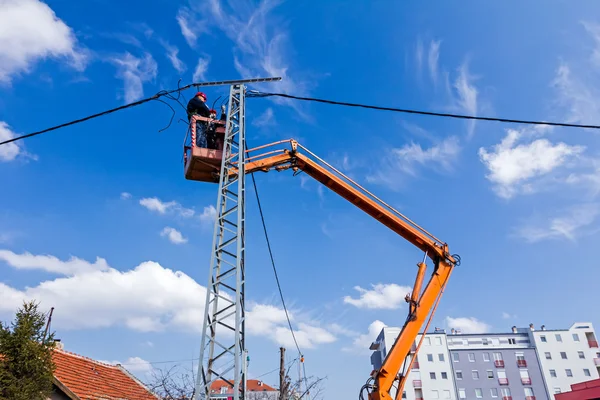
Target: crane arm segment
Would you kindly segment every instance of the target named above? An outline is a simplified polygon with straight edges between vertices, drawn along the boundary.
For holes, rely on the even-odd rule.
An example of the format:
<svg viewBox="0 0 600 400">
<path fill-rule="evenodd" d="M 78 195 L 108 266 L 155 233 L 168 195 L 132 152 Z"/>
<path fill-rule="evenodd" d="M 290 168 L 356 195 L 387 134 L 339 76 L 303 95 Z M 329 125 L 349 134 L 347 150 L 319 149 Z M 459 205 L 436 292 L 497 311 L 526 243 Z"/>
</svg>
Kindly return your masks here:
<svg viewBox="0 0 600 400">
<path fill-rule="evenodd" d="M 248 157 L 245 167 L 246 174 L 260 171 L 267 172 L 273 169 L 279 171 L 287 169 L 300 170 L 312 177 L 377 220 L 424 252 L 434 262 L 434 269 L 429 281 L 421 294 L 426 263 L 418 263 L 419 269 L 412 294 L 406 298 L 410 305 L 408 317 L 398 337 L 386 356 L 380 369 L 375 372 L 373 389 L 369 400 L 386 400 L 391 399 L 390 391 L 395 381 L 399 379 L 398 391 L 401 394 L 412 363 L 406 364 L 403 376 L 398 376 L 403 364 L 408 360 L 414 342 L 426 319 L 434 309 L 450 275 L 459 258 L 449 254 L 447 243 L 440 243 L 436 238 L 378 199 L 355 182 L 338 171 L 318 163 L 298 151 L 298 143 L 290 139 L 292 149 L 275 150 L 260 155 Z M 252 152 L 271 146 L 267 145 L 247 151 Z"/>
</svg>

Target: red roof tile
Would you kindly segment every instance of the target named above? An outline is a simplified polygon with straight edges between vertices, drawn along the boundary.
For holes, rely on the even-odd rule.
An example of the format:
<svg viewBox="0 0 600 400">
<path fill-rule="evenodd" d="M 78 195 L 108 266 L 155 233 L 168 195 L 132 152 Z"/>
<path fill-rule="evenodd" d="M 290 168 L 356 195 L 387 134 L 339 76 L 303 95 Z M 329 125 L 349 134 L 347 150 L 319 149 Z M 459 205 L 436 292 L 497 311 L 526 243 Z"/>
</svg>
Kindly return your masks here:
<svg viewBox="0 0 600 400">
<path fill-rule="evenodd" d="M 136 379 L 132 376 L 122 367 L 105 364 L 64 350 L 56 349 L 53 353 L 53 360 L 56 366 L 54 377 L 63 385 L 81 400 L 156 400 L 157 398 Z"/>
<path fill-rule="evenodd" d="M 246 385 L 247 391 L 278 391 L 274 388 L 259 380 L 251 379 L 247 379 Z M 227 387 L 227 393 L 233 393 L 233 389 L 229 384 L 222 380 L 215 380 L 211 385 L 211 392 L 213 389 L 216 393 L 220 393 L 222 387 Z"/>
</svg>

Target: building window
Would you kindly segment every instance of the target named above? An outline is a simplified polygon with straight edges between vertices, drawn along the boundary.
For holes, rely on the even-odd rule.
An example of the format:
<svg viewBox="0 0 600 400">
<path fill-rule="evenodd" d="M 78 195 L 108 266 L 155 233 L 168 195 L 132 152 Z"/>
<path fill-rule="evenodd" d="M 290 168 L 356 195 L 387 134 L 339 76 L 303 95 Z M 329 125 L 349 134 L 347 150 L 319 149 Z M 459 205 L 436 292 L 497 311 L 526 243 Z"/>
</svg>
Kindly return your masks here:
<svg viewBox="0 0 600 400">
<path fill-rule="evenodd" d="M 475 362 L 475 354 L 473 353 L 469 353 L 468 356 L 470 362 Z"/>
<path fill-rule="evenodd" d="M 460 353 L 452 353 L 452 358 L 454 362 L 459 362 L 460 359 L 459 354 Z"/>
<path fill-rule="evenodd" d="M 429 337 L 425 337 L 424 344 L 427 346 L 431 345 L 431 342 Z"/>
<path fill-rule="evenodd" d="M 477 370 L 473 370 L 472 373 L 472 378 L 475 380 L 479 379 L 479 374 Z"/>
<path fill-rule="evenodd" d="M 441 375 L 442 379 L 448 379 L 447 374 L 446 372 L 441 372 Z"/>
<path fill-rule="evenodd" d="M 562 338 L 560 334 L 555 334 L 556 341 L 558 342 L 562 342 Z"/>
<path fill-rule="evenodd" d="M 571 369 L 566 369 L 565 372 L 566 372 L 566 376 L 568 377 L 572 377 L 573 375 Z"/>
<path fill-rule="evenodd" d="M 429 362 L 433 362 L 433 355 L 431 354 L 427 354 L 427 359 Z"/>
<path fill-rule="evenodd" d="M 489 343 L 487 338 L 483 338 L 482 340 L 482 344 L 484 345 L 488 345 Z"/>
<path fill-rule="evenodd" d="M 434 380 L 436 379 L 436 375 L 435 372 L 430 372 L 430 379 Z"/>
<path fill-rule="evenodd" d="M 483 354 L 483 361 L 485 362 L 489 362 L 490 360 L 489 353 L 485 352 Z"/>
<path fill-rule="evenodd" d="M 403 393 L 402 398 L 405 399 L 407 398 L 406 391 L 403 391 Z"/>
<path fill-rule="evenodd" d="M 466 399 L 466 390 L 464 389 L 459 389 L 459 399 Z"/>
<path fill-rule="evenodd" d="M 481 398 L 483 397 L 483 393 L 481 388 L 476 388 L 475 391 L 476 398 Z"/>
<path fill-rule="evenodd" d="M 464 346 L 468 346 L 468 344 L 469 344 L 467 339 L 463 339 L 463 344 Z"/>
<path fill-rule="evenodd" d="M 451 399 L 451 394 L 449 390 L 444 390 L 444 399 Z"/>
<path fill-rule="evenodd" d="M 510 397 L 511 395 L 510 389 L 508 388 L 502 388 L 501 391 L 502 396 L 505 397 Z"/>
<path fill-rule="evenodd" d="M 562 360 L 563 359 L 567 359 L 567 357 L 566 352 L 560 352 Z"/>
<path fill-rule="evenodd" d="M 222 394 L 226 394 L 227 392 L 227 386 L 224 386 L 220 388 L 220 393 Z"/>
<path fill-rule="evenodd" d="M 516 352 L 515 354 L 517 362 L 518 361 L 525 361 L 524 353 L 520 352 Z"/>
<path fill-rule="evenodd" d="M 541 335 L 540 338 L 541 342 L 547 342 L 546 336 L 545 335 Z"/>
<path fill-rule="evenodd" d="M 554 388 L 554 392 L 555 394 L 559 394 L 561 393 L 561 389 L 556 387 Z"/>
<path fill-rule="evenodd" d="M 550 369 L 549 372 L 550 372 L 550 376 L 555 378 L 556 376 L 557 378 L 556 371 L 554 369 Z"/>
<path fill-rule="evenodd" d="M 458 380 L 462 380 L 463 378 L 463 376 L 462 371 L 458 370 L 456 372 L 456 379 Z"/>
<path fill-rule="evenodd" d="M 432 390 L 431 393 L 431 398 L 434 399 L 439 399 L 439 394 L 438 390 Z"/>
<path fill-rule="evenodd" d="M 443 344 L 442 343 L 441 337 L 437 336 L 439 337 L 435 337 L 435 344 L 439 346 Z"/>
<path fill-rule="evenodd" d="M 591 376 L 590 371 L 589 369 L 584 369 L 583 372 L 584 370 L 584 375 L 587 377 Z"/>
<path fill-rule="evenodd" d="M 520 369 L 519 371 L 521 379 L 528 379 L 530 378 L 528 372 L 528 370 L 524 369 Z"/>
<path fill-rule="evenodd" d="M 577 333 L 573 333 L 572 338 L 573 336 L 573 340 L 576 342 L 579 342 L 579 337 Z"/>
<path fill-rule="evenodd" d="M 494 377 L 494 375 L 493 370 L 487 370 L 487 375 L 488 379 L 493 379 Z"/>
<path fill-rule="evenodd" d="M 494 354 L 493 352 L 493 356 L 495 361 L 499 361 L 503 360 L 502 355 L 503 354 L 499 352 L 495 352 Z"/>
<path fill-rule="evenodd" d="M 496 346 L 500 345 L 498 344 L 500 343 L 498 338 L 492 338 L 492 345 Z"/>
<path fill-rule="evenodd" d="M 524 387 L 525 396 L 528 397 L 533 397 L 534 395 L 533 389 L 528 387 L 526 387 L 525 389 Z"/>
<path fill-rule="evenodd" d="M 491 397 L 495 398 L 498 397 L 498 392 L 497 388 L 491 388 L 490 391 Z"/>
<path fill-rule="evenodd" d="M 512 338 L 509 338 L 508 340 L 509 344 L 516 344 L 516 339 Z"/>
<path fill-rule="evenodd" d="M 583 351 L 578 351 L 578 355 L 580 359 L 585 359 L 585 356 Z"/>
<path fill-rule="evenodd" d="M 439 361 L 443 362 L 445 361 L 444 354 L 440 353 L 439 355 L 438 353 L 438 357 Z"/>
<path fill-rule="evenodd" d="M 552 359 L 551 354 L 550 352 L 545 352 L 545 358 L 549 360 L 551 360 Z"/>
</svg>

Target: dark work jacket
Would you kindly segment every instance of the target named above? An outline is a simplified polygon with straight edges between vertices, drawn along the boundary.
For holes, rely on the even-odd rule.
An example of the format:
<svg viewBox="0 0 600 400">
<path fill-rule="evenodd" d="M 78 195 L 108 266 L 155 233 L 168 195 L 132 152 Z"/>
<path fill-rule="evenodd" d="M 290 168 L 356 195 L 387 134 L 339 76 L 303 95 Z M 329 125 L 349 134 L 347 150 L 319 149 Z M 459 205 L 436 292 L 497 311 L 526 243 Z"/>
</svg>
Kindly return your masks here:
<svg viewBox="0 0 600 400">
<path fill-rule="evenodd" d="M 188 103 L 187 107 L 188 119 L 194 114 L 197 114 L 203 117 L 210 117 L 210 110 L 204 102 L 197 97 L 193 97 Z"/>
</svg>

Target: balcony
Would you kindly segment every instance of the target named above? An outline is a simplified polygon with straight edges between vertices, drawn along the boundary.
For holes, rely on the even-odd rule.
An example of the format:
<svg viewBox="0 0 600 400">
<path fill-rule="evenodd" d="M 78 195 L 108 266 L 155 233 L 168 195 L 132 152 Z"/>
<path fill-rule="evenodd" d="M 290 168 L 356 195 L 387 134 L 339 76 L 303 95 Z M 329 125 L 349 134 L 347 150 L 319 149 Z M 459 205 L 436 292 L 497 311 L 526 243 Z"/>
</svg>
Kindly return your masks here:
<svg viewBox="0 0 600 400">
<path fill-rule="evenodd" d="M 422 381 L 420 380 L 413 380 L 413 387 L 416 388 L 422 388 Z"/>
<path fill-rule="evenodd" d="M 417 348 L 416 344 L 412 343 L 414 344 L 411 346 L 410 352 L 414 353 L 415 351 L 416 353 L 416 348 Z"/>
<path fill-rule="evenodd" d="M 419 363 L 420 362 L 416 361 L 412 364 L 412 369 L 419 369 L 420 367 Z"/>
<path fill-rule="evenodd" d="M 498 378 L 499 385 L 508 385 L 509 383 L 507 378 Z"/>
<path fill-rule="evenodd" d="M 512 400 L 512 396 L 503 396 L 502 399 L 505 400 Z"/>
<path fill-rule="evenodd" d="M 534 396 L 526 396 L 526 400 L 536 400 L 536 397 Z"/>
<path fill-rule="evenodd" d="M 527 363 L 525 359 L 521 359 L 517 360 L 517 366 L 520 367 L 526 367 L 527 365 Z"/>
<path fill-rule="evenodd" d="M 594 363 L 596 366 L 600 366 L 600 358 L 594 358 Z"/>
<path fill-rule="evenodd" d="M 531 378 L 521 378 L 521 381 L 523 385 L 531 385 Z"/>
<path fill-rule="evenodd" d="M 588 340 L 588 344 L 590 348 L 598 348 L 599 346 L 598 347 L 598 342 L 595 340 Z"/>
<path fill-rule="evenodd" d="M 495 360 L 494 362 L 495 366 L 499 368 L 503 368 L 504 366 L 504 361 L 502 360 Z"/>
</svg>

